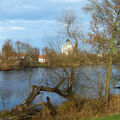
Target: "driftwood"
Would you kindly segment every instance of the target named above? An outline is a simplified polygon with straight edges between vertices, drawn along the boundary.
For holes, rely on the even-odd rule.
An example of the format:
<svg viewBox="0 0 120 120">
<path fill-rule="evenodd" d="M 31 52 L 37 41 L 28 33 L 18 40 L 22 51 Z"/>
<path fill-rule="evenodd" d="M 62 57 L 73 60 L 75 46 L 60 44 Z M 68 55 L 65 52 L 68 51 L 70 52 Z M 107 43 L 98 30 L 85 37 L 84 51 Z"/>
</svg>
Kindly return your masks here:
<svg viewBox="0 0 120 120">
<path fill-rule="evenodd" d="M 49 107 L 51 110 L 52 106 L 50 103 L 50 101 L 49 97 L 46 97 L 47 103 L 39 103 L 32 105 L 33 100 L 37 97 L 35 96 L 37 96 L 41 93 L 39 92 L 42 91 L 54 92 L 62 96 L 67 98 L 67 95 L 63 93 L 58 89 L 57 88 L 53 88 L 41 86 L 41 87 L 34 85 L 32 85 L 32 91 L 27 98 L 28 99 L 25 99 L 21 105 L 17 106 L 14 107 L 12 111 L 13 113 L 18 112 L 28 111 L 29 109 L 29 111 L 34 109 L 40 106 L 48 105 L 46 106 Z"/>
<path fill-rule="evenodd" d="M 10 113 L 13 117 L 3 119 L 3 120 L 7 119 L 5 120 L 15 120 L 20 119 L 18 120 L 23 119 L 21 120 L 28 119 L 34 117 L 38 117 L 36 116 L 40 117 L 41 112 L 42 114 L 41 108 L 44 108 L 42 109 L 43 111 L 46 110 L 46 108 L 50 110 L 50 114 L 52 115 L 56 113 L 56 109 L 54 105 L 53 107 L 50 102 L 50 98 L 48 97 L 46 97 L 46 99 L 47 103 L 40 102 L 36 104 L 32 104 L 32 103 L 36 97 L 40 94 L 40 91 L 44 91 L 57 93 L 58 94 L 63 97 L 68 98 L 69 94 L 68 93 L 70 92 L 66 91 L 66 92 L 59 89 L 60 87 L 66 79 L 65 77 L 63 78 L 62 78 L 60 82 L 56 85 L 57 86 L 53 88 L 49 87 L 41 86 L 32 85 L 32 91 L 28 96 L 22 103 L 23 104 L 14 107 Z M 68 89 L 71 88 L 72 77 L 70 80 L 70 85 L 68 85 Z M 67 74 L 66 70 L 64 68 L 64 72 Z"/>
<path fill-rule="evenodd" d="M 60 92 L 62 91 L 57 88 L 58 87 L 53 88 L 42 86 L 38 87 L 40 86 L 32 85 L 32 88 L 35 88 L 40 90 L 41 91 L 53 92 L 59 94 L 59 95 L 64 97 L 67 98 L 68 96 L 69 95 L 62 93 L 64 92 Z"/>
<path fill-rule="evenodd" d="M 41 87 L 34 85 L 32 85 L 32 89 L 33 89 L 31 93 L 29 95 L 27 99 L 25 99 L 21 105 L 22 109 L 24 109 L 28 108 L 36 97 L 37 96 L 41 93 L 39 92 L 42 91 L 54 92 L 66 98 L 67 98 L 67 95 L 63 93 L 58 89 L 57 88 L 53 88 L 41 86 Z M 46 100 L 47 98 L 47 103 L 49 101 L 50 102 L 47 96 Z M 41 104 L 41 103 L 40 102 L 40 104 Z M 39 105 L 39 104 L 38 103 L 38 105 Z"/>
<path fill-rule="evenodd" d="M 27 98 L 28 99 L 25 99 L 21 105 L 17 106 L 14 107 L 16 108 L 13 108 L 12 112 L 24 111 L 25 110 L 28 108 L 29 108 L 29 107 L 33 101 L 36 97 L 37 96 L 40 94 L 40 88 L 37 88 L 33 86 L 33 90 L 32 91 Z"/>
<path fill-rule="evenodd" d="M 32 104 L 33 101 L 36 97 L 37 96 L 41 93 L 39 92 L 42 91 L 54 92 L 66 98 L 67 98 L 67 94 L 64 94 L 60 89 L 59 91 L 58 87 L 53 88 L 42 86 L 38 87 L 40 86 L 32 85 L 32 91 L 29 95 L 22 103 L 23 104 L 14 107 L 11 112 L 12 113 L 14 117 L 9 118 L 8 120 L 13 120 L 18 118 L 19 119 L 23 118 L 28 119 L 32 116 L 35 116 L 41 113 L 41 109 L 39 108 L 40 109 L 36 109 L 41 106 L 41 108 L 46 108 L 50 110 L 50 113 L 51 115 L 56 113 L 55 107 L 51 105 L 50 100 L 50 98 L 48 97 L 46 97 L 46 101 L 48 101 L 46 103 L 42 102 L 40 102 L 36 104 Z"/>
<path fill-rule="evenodd" d="M 14 116 L 6 119 L 7 120 L 25 120 L 31 118 L 36 117 L 40 118 L 41 113 L 41 109 L 36 109 L 37 107 L 42 106 L 42 108 L 46 108 L 50 110 L 50 114 L 52 115 L 56 113 L 55 107 L 51 105 L 50 100 L 50 98 L 48 97 L 46 97 L 46 101 L 48 101 L 46 103 L 42 102 L 36 103 L 38 104 L 30 105 L 24 109 L 20 109 L 21 107 L 21 105 L 14 108 L 16 109 L 13 110 L 19 111 L 19 113 L 14 115 L 12 115 Z"/>
<path fill-rule="evenodd" d="M 15 115 L 14 117 L 7 119 L 9 120 L 13 120 L 17 118 L 22 118 L 22 117 L 26 119 L 27 119 L 34 115 L 35 116 L 39 114 L 40 114 L 41 109 L 35 109 L 41 106 L 41 108 L 44 108 L 44 106 L 50 110 L 50 114 L 55 114 L 56 111 L 54 110 L 56 110 L 54 106 L 52 106 L 50 102 L 50 98 L 48 97 L 46 97 L 47 103 L 38 103 L 33 105 L 32 103 L 33 101 L 36 97 L 37 96 L 41 93 L 39 92 L 42 91 L 53 92 L 59 94 L 61 96 L 69 99 L 69 95 L 71 98 L 72 89 L 72 85 L 74 81 L 74 74 L 71 74 L 74 72 L 74 69 L 72 69 L 72 73 L 71 72 L 70 79 L 68 81 L 69 85 L 68 83 L 68 88 L 67 90 L 63 92 L 64 91 L 60 90 L 60 86 L 63 84 L 66 79 L 66 77 L 60 76 L 62 78 L 58 84 L 57 83 L 56 87 L 52 88 L 50 87 L 40 86 L 32 85 L 32 91 L 29 95 L 22 103 L 23 104 L 14 107 L 11 112 L 14 116 Z M 69 76 L 66 70 L 64 68 L 64 74 L 65 72 L 68 77 L 69 77 Z"/>
<path fill-rule="evenodd" d="M 28 108 L 36 97 L 37 96 L 40 94 L 40 88 L 38 88 L 34 86 L 32 86 L 33 90 L 32 91 L 29 95 L 27 99 L 25 99 L 21 105 L 23 109 Z"/>
</svg>

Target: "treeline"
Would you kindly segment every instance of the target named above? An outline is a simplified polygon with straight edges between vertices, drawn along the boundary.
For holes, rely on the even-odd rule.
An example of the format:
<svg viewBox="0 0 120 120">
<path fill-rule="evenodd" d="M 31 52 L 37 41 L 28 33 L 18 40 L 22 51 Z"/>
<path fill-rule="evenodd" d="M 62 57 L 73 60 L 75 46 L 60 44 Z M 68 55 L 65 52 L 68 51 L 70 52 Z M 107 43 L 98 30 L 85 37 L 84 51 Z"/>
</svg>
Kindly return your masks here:
<svg viewBox="0 0 120 120">
<path fill-rule="evenodd" d="M 70 66 L 78 67 L 82 65 L 99 65 L 103 64 L 104 65 L 108 63 L 109 59 L 109 54 L 103 53 L 105 54 L 99 54 L 95 53 L 97 54 L 87 52 L 85 51 L 81 51 L 77 50 L 76 55 L 72 53 L 68 54 L 68 55 L 60 53 L 56 53 L 55 50 L 47 48 L 45 48 L 44 51 L 44 56 L 46 60 L 47 66 L 52 67 L 72 67 Z M 113 57 L 113 64 L 120 64 L 120 56 L 118 51 Z"/>
<path fill-rule="evenodd" d="M 34 48 L 29 44 L 24 42 L 18 41 L 17 40 L 14 44 L 12 41 L 13 40 L 6 40 L 3 45 L 0 57 L 0 66 L 1 70 L 18 69 L 29 67 L 36 67 L 40 66 L 38 61 L 40 53 L 39 52 L 39 48 Z M 109 54 L 95 54 L 84 51 L 83 52 L 78 50 L 75 53 L 71 53 L 68 55 L 60 53 L 58 53 L 54 50 L 47 47 L 46 46 L 43 50 L 43 59 L 45 59 L 45 66 L 50 67 L 69 67 L 73 66 L 78 67 L 82 65 L 95 65 L 104 64 L 108 63 L 109 58 Z M 120 56 L 118 51 L 113 57 L 113 64 L 119 64 L 120 62 Z"/>
<path fill-rule="evenodd" d="M 11 40 L 6 40 L 3 45 L 2 48 L 0 59 L 1 65 L 1 69 L 6 69 L 4 70 L 10 69 L 14 69 L 27 67 L 31 67 L 36 65 L 38 61 L 39 50 L 38 48 L 34 48 L 29 44 L 24 42 L 18 41 L 17 40 L 14 44 Z"/>
</svg>

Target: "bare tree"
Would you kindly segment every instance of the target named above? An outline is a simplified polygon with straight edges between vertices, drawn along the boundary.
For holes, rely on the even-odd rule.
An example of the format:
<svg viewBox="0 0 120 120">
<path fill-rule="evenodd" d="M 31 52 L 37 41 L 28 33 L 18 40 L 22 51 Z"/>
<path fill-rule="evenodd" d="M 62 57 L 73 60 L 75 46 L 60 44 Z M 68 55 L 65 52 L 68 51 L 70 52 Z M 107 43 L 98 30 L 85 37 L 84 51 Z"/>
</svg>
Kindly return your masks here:
<svg viewBox="0 0 120 120">
<path fill-rule="evenodd" d="M 18 53 L 24 53 L 25 55 L 25 57 L 21 64 L 21 66 L 26 67 L 31 67 L 36 65 L 38 61 L 39 51 L 39 49 L 38 48 L 34 48 L 30 45 L 26 43 L 18 41 L 16 43 L 16 48 L 18 55 L 20 54 Z M 21 56 L 17 56 L 19 57 Z"/>
<path fill-rule="evenodd" d="M 73 85 L 75 81 L 75 68 L 76 60 L 78 60 L 78 52 L 79 54 L 78 44 L 81 39 L 81 34 L 82 36 L 80 29 L 79 31 L 79 26 L 76 15 L 73 11 L 70 10 L 66 11 L 68 10 L 64 11 L 58 20 L 61 25 L 64 26 L 64 30 L 65 30 L 63 34 L 64 34 L 73 41 L 74 45 L 73 48 L 73 52 L 67 56 L 66 55 L 62 55 L 61 53 L 58 54 L 54 51 L 56 50 L 52 51 L 48 49 L 46 49 L 44 50 L 47 58 L 49 59 L 49 63 L 53 63 L 51 64 L 55 67 L 61 66 L 59 65 L 62 64 L 62 60 L 63 62 L 66 58 L 66 61 L 64 67 L 61 68 L 60 71 L 55 69 L 53 73 L 53 76 L 56 76 L 57 80 L 52 82 L 54 85 L 54 89 L 52 85 L 51 87 L 53 88 L 47 87 L 40 87 L 41 89 L 41 91 L 48 91 L 55 92 L 64 97 L 70 98 L 68 97 L 70 97 L 74 94 L 73 89 Z M 69 71 L 66 67 L 68 63 L 70 66 Z M 63 88 L 65 89 L 60 89 Z"/>
<path fill-rule="evenodd" d="M 104 53 L 104 55 L 108 55 L 109 57 L 108 61 L 106 65 L 106 74 L 105 91 L 105 98 L 107 102 L 109 97 L 110 91 L 110 83 L 112 70 L 113 56 L 117 51 L 117 47 L 119 46 L 120 40 L 120 1 L 118 0 L 101 0 L 103 1 L 95 0 L 89 0 L 90 4 L 84 9 L 86 10 L 90 12 L 91 12 L 92 16 L 91 27 L 92 32 L 88 34 L 89 36 L 89 40 L 88 42 L 95 48 L 97 52 Z"/>
<path fill-rule="evenodd" d="M 2 48 L 2 63 L 4 67 L 4 68 L 8 68 L 10 64 L 13 64 L 11 63 L 16 62 L 14 60 L 15 56 L 13 46 L 13 44 L 11 40 L 6 40 Z"/>
</svg>

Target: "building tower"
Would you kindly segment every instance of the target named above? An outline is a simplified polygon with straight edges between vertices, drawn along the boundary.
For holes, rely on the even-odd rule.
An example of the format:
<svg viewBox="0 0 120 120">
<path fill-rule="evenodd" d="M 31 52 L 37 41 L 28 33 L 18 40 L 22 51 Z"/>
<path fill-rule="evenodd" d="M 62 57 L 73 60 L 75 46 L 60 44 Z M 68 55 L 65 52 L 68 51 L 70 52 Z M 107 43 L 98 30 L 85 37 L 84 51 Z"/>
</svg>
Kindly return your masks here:
<svg viewBox="0 0 120 120">
<path fill-rule="evenodd" d="M 69 39 L 68 38 L 64 44 L 63 42 L 62 48 L 62 52 L 61 50 L 62 54 L 64 54 L 68 55 L 73 52 L 74 45 L 71 43 Z"/>
</svg>

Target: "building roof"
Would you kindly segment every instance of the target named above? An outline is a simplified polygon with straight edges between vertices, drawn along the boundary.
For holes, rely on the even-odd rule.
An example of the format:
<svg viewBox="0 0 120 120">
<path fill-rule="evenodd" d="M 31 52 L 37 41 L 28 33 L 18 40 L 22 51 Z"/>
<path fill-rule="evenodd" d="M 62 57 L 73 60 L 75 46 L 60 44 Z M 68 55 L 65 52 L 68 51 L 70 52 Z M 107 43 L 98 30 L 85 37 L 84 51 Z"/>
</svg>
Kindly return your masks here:
<svg viewBox="0 0 120 120">
<path fill-rule="evenodd" d="M 23 53 L 18 53 L 18 55 L 22 57 L 26 55 Z"/>
<path fill-rule="evenodd" d="M 44 55 L 39 55 L 38 58 L 44 58 Z"/>
<path fill-rule="evenodd" d="M 70 42 L 69 38 L 68 40 L 67 38 L 66 42 Z"/>
</svg>

